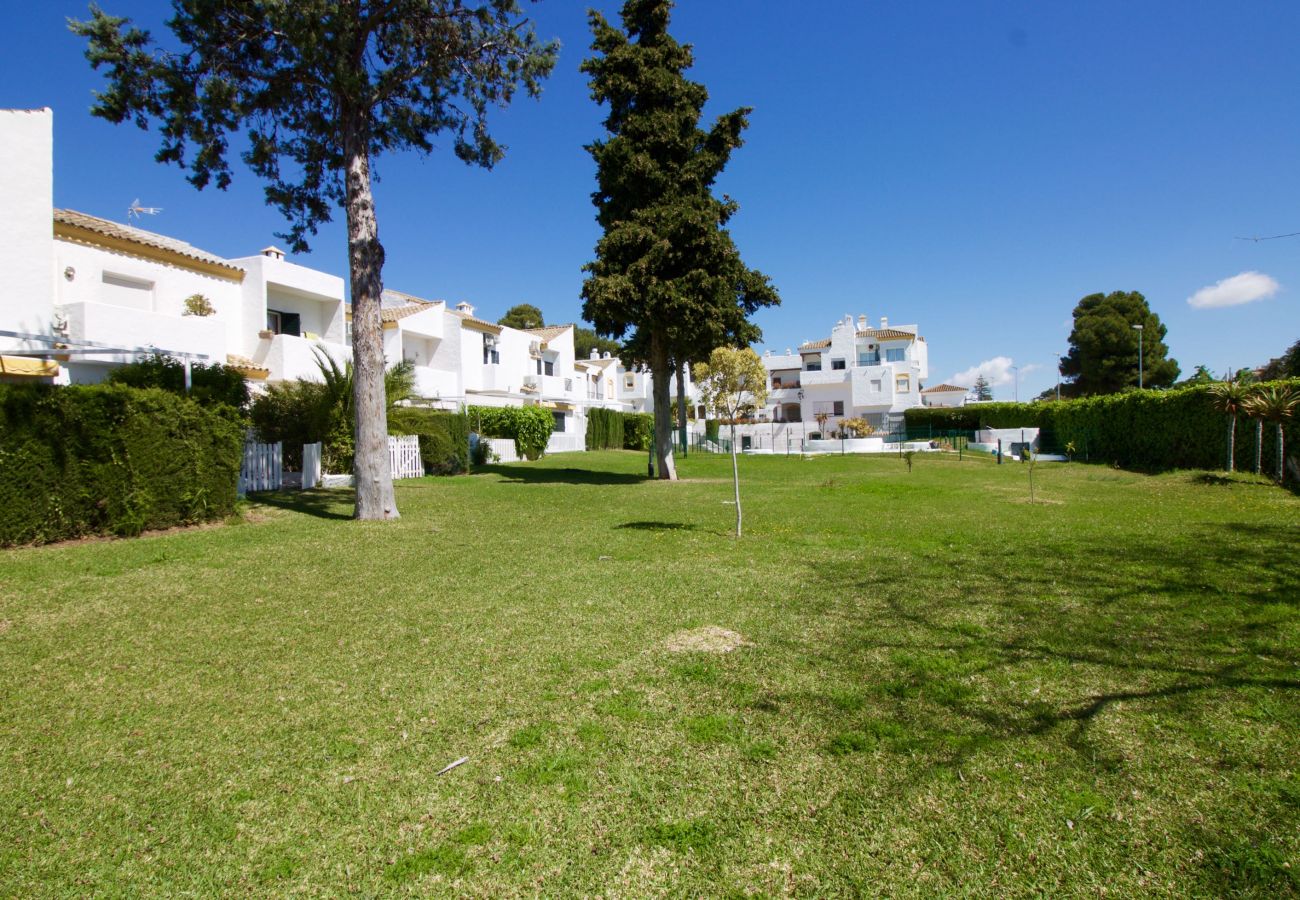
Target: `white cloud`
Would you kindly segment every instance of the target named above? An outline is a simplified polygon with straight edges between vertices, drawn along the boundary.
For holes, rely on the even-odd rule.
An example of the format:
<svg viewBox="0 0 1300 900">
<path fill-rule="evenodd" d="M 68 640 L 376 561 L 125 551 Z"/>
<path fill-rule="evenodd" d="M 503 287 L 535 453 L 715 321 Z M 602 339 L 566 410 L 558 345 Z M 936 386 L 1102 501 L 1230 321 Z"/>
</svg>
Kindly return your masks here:
<svg viewBox="0 0 1300 900">
<path fill-rule="evenodd" d="M 1014 377 L 1012 369 L 1014 361 L 1011 357 L 1003 356 L 998 356 L 980 363 L 968 369 L 953 375 L 949 380 L 952 384 L 965 387 L 972 387 L 978 375 L 983 375 L 990 385 L 994 387 L 1013 383 Z"/>
<path fill-rule="evenodd" d="M 1269 276 L 1259 272 L 1248 271 L 1219 281 L 1213 285 L 1202 288 L 1186 299 L 1189 305 L 1196 309 L 1230 307 L 1245 304 L 1272 297 L 1281 289 L 1279 283 Z"/>
</svg>

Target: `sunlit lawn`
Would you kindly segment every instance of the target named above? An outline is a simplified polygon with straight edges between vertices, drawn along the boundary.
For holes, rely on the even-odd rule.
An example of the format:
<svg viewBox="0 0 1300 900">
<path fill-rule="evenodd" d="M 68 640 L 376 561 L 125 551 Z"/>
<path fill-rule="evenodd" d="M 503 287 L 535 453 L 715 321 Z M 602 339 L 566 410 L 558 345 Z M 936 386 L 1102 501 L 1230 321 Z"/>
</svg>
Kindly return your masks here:
<svg viewBox="0 0 1300 900">
<path fill-rule="evenodd" d="M 645 482 L 639 453 L 564 455 L 467 477 L 401 482 L 399 523 L 353 523 L 346 494 L 284 495 L 252 508 L 246 522 L 161 536 L 0 552 L 0 894 L 13 896 L 274 894 L 643 895 L 1296 895 L 1300 879 L 1300 498 L 1248 478 L 1224 483 L 1187 473 L 1148 477 L 1093 466 L 1040 464 L 1031 506 L 1025 466 L 923 457 L 910 474 L 899 458 L 742 459 L 747 533 L 733 541 L 729 460 L 693 457 L 681 464 L 682 484 Z M 739 632 L 750 644 L 725 655 L 667 652 L 670 636 L 710 624 Z"/>
</svg>

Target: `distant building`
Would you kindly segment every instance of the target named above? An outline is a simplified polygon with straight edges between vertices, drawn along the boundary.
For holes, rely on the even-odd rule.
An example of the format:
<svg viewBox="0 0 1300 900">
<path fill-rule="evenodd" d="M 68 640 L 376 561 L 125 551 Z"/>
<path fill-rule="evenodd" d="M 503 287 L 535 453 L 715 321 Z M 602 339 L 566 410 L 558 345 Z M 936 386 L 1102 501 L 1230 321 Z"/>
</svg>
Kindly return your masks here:
<svg viewBox="0 0 1300 900">
<path fill-rule="evenodd" d="M 965 405 L 970 389 L 945 383 L 935 386 L 923 389 L 921 393 L 923 405 L 931 407 L 960 407 Z"/>
<path fill-rule="evenodd" d="M 768 405 L 763 415 L 778 423 L 811 423 L 824 413 L 828 432 L 836 429 L 840 421 L 847 418 L 863 418 L 878 431 L 887 431 L 899 424 L 904 410 L 922 405 L 922 383 L 928 376 L 928 347 L 915 324 L 891 326 L 884 316 L 874 328 L 864 314 L 855 321 L 850 315 L 834 324 L 829 338 L 807 342 L 799 346 L 797 353 L 768 354 L 762 359 L 770 379 Z"/>
</svg>

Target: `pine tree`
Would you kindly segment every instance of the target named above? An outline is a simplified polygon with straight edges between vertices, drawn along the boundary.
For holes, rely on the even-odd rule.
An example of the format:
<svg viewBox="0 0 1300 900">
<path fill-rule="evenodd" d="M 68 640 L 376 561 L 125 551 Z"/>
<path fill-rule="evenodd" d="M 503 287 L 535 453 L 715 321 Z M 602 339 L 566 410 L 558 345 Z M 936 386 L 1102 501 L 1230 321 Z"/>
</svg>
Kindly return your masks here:
<svg viewBox="0 0 1300 900">
<path fill-rule="evenodd" d="M 977 376 L 972 389 L 972 393 L 976 401 L 991 401 L 993 398 L 991 387 L 987 378 L 982 374 Z"/>
<path fill-rule="evenodd" d="M 200 189 L 213 181 L 222 189 L 232 181 L 227 159 L 230 135 L 243 132 L 248 145 L 241 159 L 266 182 L 266 197 L 291 223 L 283 237 L 297 253 L 307 250 L 307 239 L 341 205 L 346 211 L 353 322 L 356 458 L 356 516 L 365 520 L 398 516 L 389 468 L 380 305 L 384 256 L 371 187 L 371 163 L 381 153 L 406 149 L 431 152 L 435 135 L 450 133 L 458 158 L 489 169 L 504 153 L 487 131 L 487 108 L 507 104 L 520 86 L 534 97 L 556 60 L 557 44 L 539 44 L 514 0 L 488 0 L 472 5 L 459 0 L 188 0 L 174 3 L 169 26 L 180 48 L 171 52 L 156 48 L 149 33 L 91 6 L 91 20 L 69 23 L 74 32 L 90 40 L 86 56 L 94 68 L 108 67 L 108 88 L 98 95 L 93 113 L 113 122 L 159 123 L 163 142 L 156 159 L 190 170 L 189 181 Z"/>
<path fill-rule="evenodd" d="M 612 26 L 597 12 L 590 13 L 595 55 L 581 65 L 589 77 L 593 99 L 607 106 L 606 137 L 587 146 L 597 165 L 598 186 L 593 198 L 604 233 L 596 247 L 596 259 L 585 267 L 583 316 L 602 334 L 621 340 L 624 363 L 647 365 L 653 378 L 654 436 L 659 478 L 675 479 L 669 382 L 677 366 L 706 359 L 717 346 L 746 346 L 762 336 L 747 317 L 759 308 L 779 303 L 778 293 L 764 274 L 745 266 L 725 226 L 738 209 L 733 199 L 713 197 L 712 186 L 741 140 L 750 110 L 744 107 L 719 117 L 707 132 L 699 124 L 708 91 L 683 75 L 693 62 L 691 47 L 678 43 L 668 32 L 671 0 L 626 0 L 621 11 L 623 30 Z"/>
</svg>

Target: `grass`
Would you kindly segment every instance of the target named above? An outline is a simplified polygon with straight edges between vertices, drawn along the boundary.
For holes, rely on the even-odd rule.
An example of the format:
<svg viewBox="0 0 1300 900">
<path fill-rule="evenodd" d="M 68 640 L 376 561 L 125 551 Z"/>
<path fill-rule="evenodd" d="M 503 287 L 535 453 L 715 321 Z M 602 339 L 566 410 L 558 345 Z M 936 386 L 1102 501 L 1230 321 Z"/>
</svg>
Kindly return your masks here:
<svg viewBox="0 0 1300 900">
<path fill-rule="evenodd" d="M 240 524 L 149 537 L 0 552 L 0 895 L 566 895 L 943 895 L 1296 896 L 1300 876 L 1300 498 L 1244 478 L 1211 481 L 1190 472 L 1146 477 L 1095 466 L 1039 465 L 1031 506 L 1024 467 L 918 456 L 910 473 L 899 458 L 743 459 L 746 538 L 733 541 L 728 459 L 691 456 L 678 484 L 644 482 L 641 454 L 599 453 L 496 468 L 469 477 L 400 483 L 398 523 L 350 522 L 348 496 L 324 492 L 267 498 Z M 739 632 L 751 645 L 719 655 L 664 652 L 669 636 L 709 624 Z"/>
</svg>

